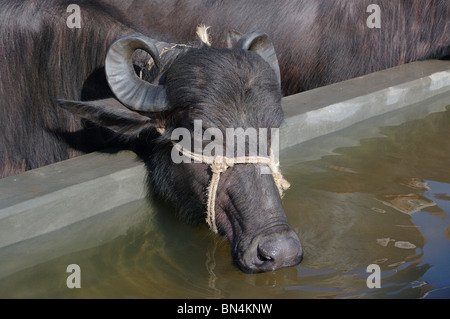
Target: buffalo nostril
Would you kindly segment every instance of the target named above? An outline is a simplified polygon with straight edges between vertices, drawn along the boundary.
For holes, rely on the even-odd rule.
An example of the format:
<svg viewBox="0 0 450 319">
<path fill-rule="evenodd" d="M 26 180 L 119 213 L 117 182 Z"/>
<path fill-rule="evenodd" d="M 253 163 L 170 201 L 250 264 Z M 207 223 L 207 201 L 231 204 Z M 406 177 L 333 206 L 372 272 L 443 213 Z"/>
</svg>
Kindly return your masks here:
<svg viewBox="0 0 450 319">
<path fill-rule="evenodd" d="M 258 260 L 262 262 L 268 261 L 272 260 L 272 259 L 271 255 L 267 253 L 261 249 L 260 249 L 258 245 L 257 256 Z"/>
<path fill-rule="evenodd" d="M 273 234 L 273 235 L 265 237 L 258 243 L 257 252 L 257 262 L 255 262 L 255 267 L 262 271 L 266 271 L 273 270 L 284 267 L 293 266 L 299 263 L 302 258 L 302 249 L 299 241 L 296 235 L 288 234 L 285 235 L 281 234 Z"/>
</svg>

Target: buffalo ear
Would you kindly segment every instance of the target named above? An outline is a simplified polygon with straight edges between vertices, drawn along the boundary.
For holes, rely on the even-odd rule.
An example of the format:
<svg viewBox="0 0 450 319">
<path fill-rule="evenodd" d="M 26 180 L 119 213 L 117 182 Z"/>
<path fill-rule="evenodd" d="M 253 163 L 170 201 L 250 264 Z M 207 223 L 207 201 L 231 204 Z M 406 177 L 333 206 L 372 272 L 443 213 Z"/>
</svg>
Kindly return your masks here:
<svg viewBox="0 0 450 319">
<path fill-rule="evenodd" d="M 233 30 L 228 32 L 227 39 L 227 44 L 229 48 L 234 48 L 234 47 L 255 52 L 263 58 L 271 67 L 274 71 L 277 77 L 278 82 L 279 82 L 281 86 L 281 78 L 279 65 L 275 49 L 269 37 L 265 32 L 258 30 L 252 31 L 247 33 L 243 35 L 236 31 Z"/>
<path fill-rule="evenodd" d="M 81 117 L 89 120 L 101 126 L 108 128 L 117 133 L 128 135 L 133 135 L 137 136 L 142 130 L 152 127 L 160 127 L 158 121 L 133 111 L 126 107 L 114 98 L 110 98 L 100 100 L 88 101 L 58 100 L 59 106 L 72 113 Z"/>
<path fill-rule="evenodd" d="M 240 48 L 256 52 L 259 55 L 271 66 L 275 73 L 278 81 L 281 86 L 281 80 L 279 64 L 274 46 L 269 37 L 265 32 L 256 30 L 243 35 L 238 44 Z"/>
</svg>

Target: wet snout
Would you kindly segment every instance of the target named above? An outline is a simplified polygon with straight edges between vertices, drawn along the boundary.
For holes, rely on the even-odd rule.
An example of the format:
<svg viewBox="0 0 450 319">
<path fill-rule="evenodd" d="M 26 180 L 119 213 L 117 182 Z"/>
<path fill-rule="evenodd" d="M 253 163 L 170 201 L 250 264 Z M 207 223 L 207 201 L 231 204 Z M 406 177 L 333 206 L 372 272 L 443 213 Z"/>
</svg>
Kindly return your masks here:
<svg viewBox="0 0 450 319">
<path fill-rule="evenodd" d="M 280 268 L 294 266 L 300 263 L 303 257 L 303 253 L 301 245 L 297 235 L 294 231 L 290 230 L 287 231 L 277 232 L 255 237 L 239 262 L 242 270 L 249 272 L 261 272 L 272 271 Z"/>
<path fill-rule="evenodd" d="M 298 236 L 290 227 L 282 203 L 280 195 L 272 174 L 263 174 L 263 170 L 269 168 L 264 165 L 237 165 L 224 174 L 225 189 L 219 201 L 219 207 L 225 207 L 225 210 L 218 214 L 216 219 L 223 233 L 230 240 L 233 258 L 236 264 L 242 271 L 252 273 L 272 271 L 285 267 L 296 266 L 302 259 L 303 251 Z"/>
</svg>

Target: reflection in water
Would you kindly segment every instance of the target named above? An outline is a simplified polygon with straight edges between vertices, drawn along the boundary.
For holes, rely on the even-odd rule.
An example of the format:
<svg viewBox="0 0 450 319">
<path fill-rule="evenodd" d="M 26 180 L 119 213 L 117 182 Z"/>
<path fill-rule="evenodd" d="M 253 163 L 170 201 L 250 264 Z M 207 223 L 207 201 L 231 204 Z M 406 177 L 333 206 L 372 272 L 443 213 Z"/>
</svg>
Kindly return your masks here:
<svg viewBox="0 0 450 319">
<path fill-rule="evenodd" d="M 398 178 L 397 181 L 400 185 L 402 185 L 406 186 L 415 190 L 425 191 L 429 191 L 430 189 L 426 181 L 422 179 L 418 178 Z"/>
<path fill-rule="evenodd" d="M 334 149 L 332 154 L 323 156 L 319 159 L 305 162 L 294 162 L 296 149 L 285 153 L 284 170 L 294 186 L 286 199 L 289 211 L 298 211 L 298 215 L 289 218 L 298 228 L 305 250 L 305 263 L 314 262 L 318 268 L 330 268 L 338 270 L 361 269 L 360 275 L 364 277 L 364 267 L 373 262 L 379 264 L 383 272 L 381 290 L 368 290 L 354 285 L 354 292 L 348 294 L 341 292 L 337 296 L 398 297 L 450 297 L 450 276 L 447 272 L 450 267 L 450 245 L 447 235 L 449 220 L 450 169 L 448 165 L 450 158 L 450 139 L 441 137 L 450 135 L 450 111 L 428 115 L 422 119 L 395 126 L 381 126 L 380 132 L 384 137 L 362 139 L 357 146 Z M 341 132 L 337 139 L 345 140 L 345 133 Z M 298 166 L 303 170 L 301 174 L 295 175 Z M 325 140 L 322 145 L 328 146 L 329 142 Z M 291 174 L 299 177 L 293 181 Z"/>
<path fill-rule="evenodd" d="M 429 199 L 423 196 L 419 195 L 415 193 L 408 193 L 410 194 L 390 195 L 377 195 L 376 197 L 380 202 L 401 212 L 410 215 L 414 213 L 418 212 L 427 207 L 434 206 L 437 204 Z M 410 188 L 419 191 L 429 191 L 431 190 L 425 180 L 418 178 L 399 178 L 395 181 L 399 184 Z"/>
<path fill-rule="evenodd" d="M 114 213 L 117 218 L 105 224 L 108 214 L 65 229 L 60 232 L 0 251 L 0 298 L 19 298 L 264 298 L 450 298 L 450 276 L 446 273 L 450 267 L 450 169 L 449 165 L 450 139 L 441 137 L 450 135 L 450 111 L 429 114 L 422 119 L 393 126 L 366 123 L 362 124 L 364 131 L 380 127 L 378 137 L 362 139 L 357 146 L 336 148 L 320 159 L 305 161 L 300 158 L 312 144 L 304 144 L 281 153 L 282 169 L 293 186 L 284 199 L 284 205 L 291 225 L 301 239 L 305 255 L 300 265 L 270 273 L 256 274 L 244 274 L 232 264 L 228 240 L 214 235 L 204 226 L 193 227 L 179 221 L 171 207 L 152 199 L 150 204 L 144 201 L 123 208 Z M 81 289 L 68 289 L 65 284 L 67 276 L 66 267 L 74 262 L 81 267 Z M 374 263 L 379 264 L 382 272 L 380 289 L 369 289 L 366 284 L 367 266 Z M 317 148 L 344 140 L 359 128 L 355 127 L 312 142 Z"/>
<path fill-rule="evenodd" d="M 437 205 L 433 201 L 423 196 L 413 193 L 403 195 L 377 195 L 376 198 L 381 202 L 386 205 L 395 209 L 403 213 L 411 215 L 412 214 L 418 212 L 427 207 Z"/>
<path fill-rule="evenodd" d="M 210 244 L 206 253 L 206 259 L 205 266 L 207 270 L 209 275 L 208 282 L 208 286 L 213 292 L 213 296 L 211 297 L 220 298 L 221 296 L 221 292 L 220 290 L 216 288 L 216 282 L 218 278 L 214 272 L 215 271 L 216 263 L 215 257 L 216 251 L 218 247 L 218 239 L 214 238 L 211 244 Z"/>
</svg>

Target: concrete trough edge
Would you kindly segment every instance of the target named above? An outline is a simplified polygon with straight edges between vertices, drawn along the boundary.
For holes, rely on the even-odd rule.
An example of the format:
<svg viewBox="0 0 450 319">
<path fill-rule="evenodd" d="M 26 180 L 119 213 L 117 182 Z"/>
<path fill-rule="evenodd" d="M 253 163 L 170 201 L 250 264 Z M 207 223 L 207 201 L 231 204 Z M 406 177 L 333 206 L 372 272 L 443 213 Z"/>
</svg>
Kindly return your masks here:
<svg viewBox="0 0 450 319">
<path fill-rule="evenodd" d="M 131 152 L 121 152 L 116 155 L 93 153 L 9 177 L 0 180 L 0 248 L 55 231 L 120 206 L 145 198 L 145 168 Z M 283 105 L 285 112 L 285 120 L 280 130 L 280 150 L 326 134 L 334 132 L 372 117 L 396 110 L 450 92 L 450 61 L 432 60 L 412 63 L 283 98 Z"/>
<path fill-rule="evenodd" d="M 374 73 L 361 77 L 284 98 L 284 104 L 287 115 L 284 124 L 280 130 L 280 149 L 290 147 L 323 135 L 329 134 L 370 118 L 413 105 L 445 93 L 450 90 L 450 61 L 430 61 L 416 62 L 398 67 Z M 296 101 L 309 101 L 308 111 L 304 112 L 295 109 Z M 330 100 L 329 93 L 333 94 Z"/>
<path fill-rule="evenodd" d="M 49 192 L 4 208 L 0 209 L 0 247 L 5 246 L 57 230 L 96 215 L 145 197 L 144 182 L 145 171 L 143 166 L 137 166 L 125 169 L 97 178 Z"/>
</svg>

